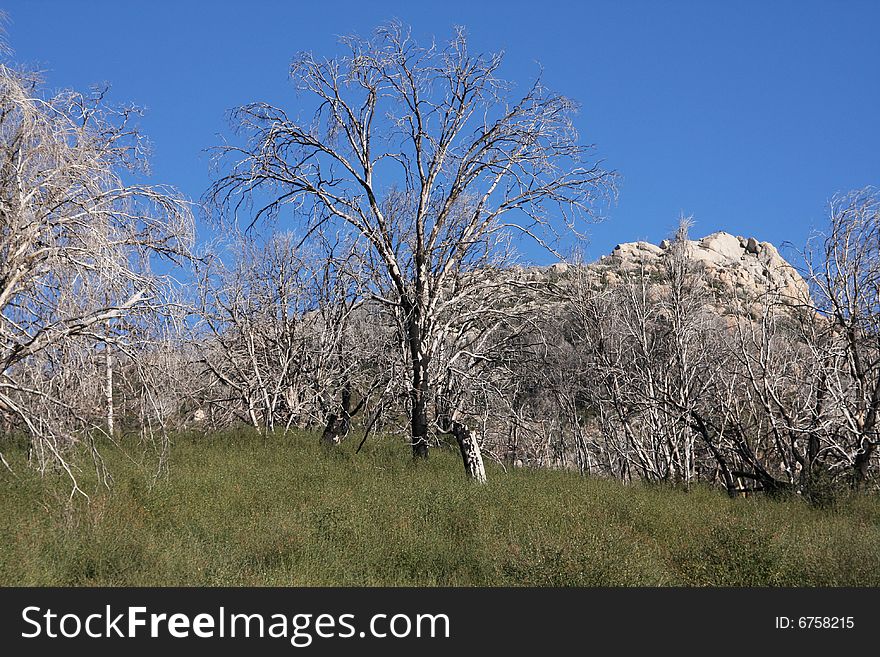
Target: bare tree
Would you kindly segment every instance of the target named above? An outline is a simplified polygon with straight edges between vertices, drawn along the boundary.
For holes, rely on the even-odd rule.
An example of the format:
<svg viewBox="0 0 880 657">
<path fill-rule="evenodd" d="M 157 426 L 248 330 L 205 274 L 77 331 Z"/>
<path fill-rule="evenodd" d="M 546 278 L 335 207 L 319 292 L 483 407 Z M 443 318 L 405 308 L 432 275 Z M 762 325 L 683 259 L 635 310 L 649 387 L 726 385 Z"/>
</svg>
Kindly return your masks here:
<svg viewBox="0 0 880 657">
<path fill-rule="evenodd" d="M 202 395 L 216 426 L 240 419 L 262 431 L 324 425 L 322 441 L 337 445 L 350 431 L 352 418 L 364 409 L 373 393 L 382 387 L 383 374 L 376 367 L 396 351 L 389 343 L 388 326 L 383 328 L 361 296 L 362 270 L 357 242 L 315 239 L 308 249 L 297 248 L 298 239 L 289 233 L 272 234 L 264 238 L 253 235 L 237 235 L 221 256 L 208 257 L 199 269 L 197 315 L 201 321 L 194 329 L 194 341 L 207 383 Z"/>
<path fill-rule="evenodd" d="M 811 296 L 793 299 L 769 289 L 758 304 L 742 304 L 736 309 L 735 338 L 732 345 L 737 365 L 726 373 L 730 392 L 722 405 L 728 421 L 721 449 L 727 452 L 734 476 L 752 481 L 757 489 L 773 492 L 792 490 L 820 503 L 844 483 L 863 489 L 876 465 L 877 415 L 880 410 L 880 359 L 878 294 L 880 287 L 878 248 L 880 205 L 875 191 L 869 188 L 834 197 L 830 204 L 827 231 L 814 237 L 805 254 L 806 270 Z"/>
<path fill-rule="evenodd" d="M 768 278 L 736 291 L 723 286 L 716 290 L 691 257 L 685 226 L 660 255 L 652 255 L 645 264 L 629 262 L 603 275 L 602 267 L 579 268 L 564 297 L 567 318 L 550 351 L 558 417 L 563 418 L 555 443 L 566 452 L 566 434 L 574 435 L 579 466 L 587 459 L 614 476 L 687 483 L 697 479 L 721 482 L 731 495 L 752 491 L 795 492 L 821 504 L 845 481 L 862 489 L 876 470 L 877 415 L 880 410 L 880 381 L 878 229 L 880 217 L 877 193 L 868 188 L 832 199 L 827 233 L 815 237 L 805 259 L 811 290 Z M 591 436 L 586 435 L 583 419 L 589 412 L 598 420 Z"/>
<path fill-rule="evenodd" d="M 870 187 L 833 197 L 829 207 L 827 233 L 816 238 L 807 253 L 808 274 L 819 317 L 817 321 L 823 330 L 818 332 L 822 377 L 817 402 L 821 409 L 833 408 L 837 413 L 832 443 L 849 465 L 853 484 L 858 488 L 865 486 L 880 440 L 880 339 L 880 192 Z"/>
<path fill-rule="evenodd" d="M 179 262 L 187 258 L 194 231 L 190 208 L 169 188 L 123 183 L 122 171 L 134 174 L 145 165 L 143 141 L 131 123 L 137 112 L 132 108 L 112 108 L 104 101 L 105 89 L 86 95 L 67 90 L 50 97 L 41 90 L 39 78 L 0 64 L 0 409 L 30 436 L 42 468 L 51 461 L 71 473 L 63 451 L 95 423 L 76 413 L 77 403 L 51 373 L 65 373 L 61 364 L 83 359 L 97 348 L 108 356 L 128 327 L 154 322 L 169 304 L 172 278 L 154 271 L 156 259 Z M 115 421 L 105 408 L 96 426 Z M 105 357 L 102 380 L 106 382 L 109 368 Z"/>
<path fill-rule="evenodd" d="M 587 450 L 582 419 L 587 409 L 596 419 L 599 430 L 604 436 L 593 459 L 618 476 L 689 484 L 698 475 L 697 434 L 692 425 L 715 368 L 709 363 L 713 357 L 711 336 L 717 324 L 702 277 L 689 254 L 688 221 L 683 219 L 676 235 L 660 259 L 632 262 L 613 274 L 613 281 L 605 281 L 597 270 L 580 268 L 562 294 L 568 327 L 558 344 L 575 359 L 568 357 L 571 386 L 555 386 L 564 417 L 572 424 L 582 468 Z"/>
<path fill-rule="evenodd" d="M 550 342 L 548 374 L 558 410 L 544 413 L 562 418 L 557 443 L 565 466 L 565 453 L 573 444 L 578 468 L 618 477 L 670 482 L 686 486 L 697 480 L 720 482 L 731 496 L 757 485 L 768 491 L 787 486 L 777 472 L 774 442 L 767 437 L 771 419 L 764 404 L 759 409 L 757 400 L 770 400 L 760 380 L 761 367 L 773 372 L 780 391 L 797 376 L 789 365 L 798 363 L 792 351 L 779 350 L 779 346 L 796 344 L 791 339 L 796 326 L 792 306 L 777 299 L 779 291 L 745 299 L 731 298 L 729 289 L 715 290 L 692 253 L 694 246 L 688 239 L 689 219 L 682 220 L 675 236 L 662 251 L 609 266 L 577 266 L 560 289 L 563 322 L 560 331 Z M 773 339 L 772 347 L 760 342 Z M 763 356 L 772 353 L 772 363 Z"/>
<path fill-rule="evenodd" d="M 224 146 L 219 150 L 229 167 L 211 188 L 211 198 L 235 213 L 256 203 L 252 223 L 289 206 L 308 231 L 327 225 L 344 227 L 362 237 L 390 293 L 378 298 L 397 313 L 405 334 L 408 361 L 410 435 L 414 457 L 428 455 L 430 401 L 437 382 L 430 378 L 440 317 L 451 301 L 448 295 L 459 272 L 475 269 L 502 235 L 521 233 L 547 245 L 559 229 L 569 230 L 592 216 L 596 196 L 610 191 L 614 177 L 590 159 L 591 148 L 580 144 L 571 119 L 576 107 L 570 99 L 547 90 L 539 80 L 517 97 L 511 85 L 498 78 L 502 55 L 473 55 L 460 28 L 446 46 L 419 46 L 405 27 L 395 23 L 378 28 L 370 39 L 352 36 L 341 39 L 344 54 L 328 60 L 305 52 L 296 57 L 290 71 L 294 83 L 314 104 L 297 108 L 297 115 L 261 102 L 236 109 L 233 117 L 248 140 L 244 146 Z"/>
</svg>

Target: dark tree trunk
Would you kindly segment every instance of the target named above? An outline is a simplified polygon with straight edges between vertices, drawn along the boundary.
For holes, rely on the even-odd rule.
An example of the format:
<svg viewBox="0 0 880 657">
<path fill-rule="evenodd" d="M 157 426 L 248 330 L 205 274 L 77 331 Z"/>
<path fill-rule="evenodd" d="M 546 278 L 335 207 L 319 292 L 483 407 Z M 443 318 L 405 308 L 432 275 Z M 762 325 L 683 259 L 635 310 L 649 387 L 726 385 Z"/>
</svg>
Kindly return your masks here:
<svg viewBox="0 0 880 657">
<path fill-rule="evenodd" d="M 726 459 L 719 448 L 715 444 L 711 437 L 709 429 L 700 415 L 696 411 L 691 411 L 691 415 L 694 421 L 694 426 L 698 431 L 704 442 L 714 457 L 725 486 L 728 496 L 733 499 L 736 495 L 736 483 Z"/>
<path fill-rule="evenodd" d="M 340 444 L 347 436 L 350 430 L 352 413 L 351 404 L 351 389 L 347 386 L 343 388 L 341 395 L 341 407 L 338 413 L 334 412 L 329 413 L 327 418 L 326 425 L 321 437 L 320 442 L 325 445 L 330 446 L 334 446 Z"/>
<path fill-rule="evenodd" d="M 411 414 L 411 435 L 413 458 L 427 458 L 429 453 L 428 444 L 427 396 L 423 384 L 417 382 L 416 376 L 414 376 L 413 387 L 411 394 L 411 401 L 412 405 Z"/>
<path fill-rule="evenodd" d="M 350 427 L 350 421 L 348 417 L 343 414 L 330 413 L 328 417 L 326 425 L 320 440 L 322 444 L 329 446 L 334 446 L 340 444 L 348 434 Z"/>
<path fill-rule="evenodd" d="M 863 490 L 867 481 L 870 461 L 876 446 L 872 443 L 863 444 L 863 447 L 857 454 L 854 460 L 853 467 L 853 485 L 856 490 Z"/>
<path fill-rule="evenodd" d="M 411 439 L 413 459 L 426 459 L 429 453 L 428 434 L 428 377 L 427 356 L 423 338 L 421 314 L 416 307 L 405 308 L 408 313 L 407 322 L 408 340 L 412 378 L 410 394 L 411 406 Z"/>
</svg>

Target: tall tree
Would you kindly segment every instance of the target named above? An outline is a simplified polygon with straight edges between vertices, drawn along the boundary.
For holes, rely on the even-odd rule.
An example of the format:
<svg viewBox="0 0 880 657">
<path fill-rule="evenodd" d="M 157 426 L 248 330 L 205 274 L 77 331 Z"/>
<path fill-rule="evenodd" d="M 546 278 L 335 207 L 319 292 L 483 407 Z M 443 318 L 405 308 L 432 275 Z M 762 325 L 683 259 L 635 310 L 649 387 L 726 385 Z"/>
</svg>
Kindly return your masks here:
<svg viewBox="0 0 880 657">
<path fill-rule="evenodd" d="M 343 53 L 329 59 L 303 52 L 292 61 L 291 77 L 303 101 L 294 114 L 265 103 L 251 103 L 235 110 L 234 119 L 247 143 L 220 147 L 219 154 L 226 167 L 209 192 L 212 199 L 229 213 L 248 210 L 251 225 L 289 206 L 307 231 L 330 225 L 355 232 L 368 244 L 371 259 L 391 293 L 373 295 L 395 311 L 403 331 L 408 362 L 409 420 L 413 456 L 428 457 L 429 413 L 436 384 L 431 372 L 447 373 L 433 364 L 446 322 L 439 319 L 468 295 L 468 285 L 478 285 L 478 278 L 461 275 L 485 266 L 508 238 L 527 236 L 548 248 L 560 233 L 578 229 L 594 216 L 595 201 L 613 190 L 614 175 L 593 159 L 591 147 L 581 144 L 572 120 L 577 105 L 566 97 L 548 90 L 539 79 L 518 95 L 511 84 L 498 77 L 503 55 L 472 54 L 462 28 L 444 46 L 418 44 L 405 26 L 393 23 L 378 28 L 369 39 L 351 35 L 340 40 Z"/>
</svg>

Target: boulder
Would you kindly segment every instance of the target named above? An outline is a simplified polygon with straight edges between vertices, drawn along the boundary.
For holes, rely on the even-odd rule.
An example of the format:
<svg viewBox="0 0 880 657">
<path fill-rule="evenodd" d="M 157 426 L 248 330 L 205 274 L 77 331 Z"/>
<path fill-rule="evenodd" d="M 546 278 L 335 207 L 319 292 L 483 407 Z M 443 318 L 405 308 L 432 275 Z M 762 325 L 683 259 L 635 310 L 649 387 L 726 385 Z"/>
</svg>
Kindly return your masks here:
<svg viewBox="0 0 880 657">
<path fill-rule="evenodd" d="M 725 232 L 718 232 L 703 238 L 699 243 L 702 248 L 715 253 L 730 261 L 738 261 L 742 255 L 742 248 L 738 239 L 734 236 Z"/>
</svg>

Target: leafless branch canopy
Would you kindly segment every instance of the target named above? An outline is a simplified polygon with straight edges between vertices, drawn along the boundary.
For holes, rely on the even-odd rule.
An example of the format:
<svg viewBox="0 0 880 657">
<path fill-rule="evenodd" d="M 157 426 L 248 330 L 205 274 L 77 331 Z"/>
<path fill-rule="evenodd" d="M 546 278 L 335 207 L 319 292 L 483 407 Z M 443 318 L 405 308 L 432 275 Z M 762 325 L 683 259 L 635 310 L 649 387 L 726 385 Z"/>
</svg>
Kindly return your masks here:
<svg viewBox="0 0 880 657">
<path fill-rule="evenodd" d="M 426 441 L 425 399 L 436 383 L 429 372 L 442 313 L 451 310 L 448 295 L 462 279 L 460 273 L 487 265 L 497 254 L 497 245 L 512 235 L 527 236 L 549 247 L 562 232 L 569 233 L 595 217 L 597 199 L 613 193 L 614 175 L 592 159 L 592 148 L 581 144 L 571 118 L 577 108 L 571 100 L 547 89 L 539 78 L 521 95 L 498 76 L 503 56 L 471 53 L 462 28 L 444 45 L 418 45 L 406 27 L 394 22 L 378 28 L 370 38 L 342 37 L 342 55 L 328 60 L 303 52 L 291 64 L 292 82 L 306 103 L 294 114 L 262 102 L 238 108 L 232 116 L 247 143 L 221 147 L 217 152 L 222 174 L 208 195 L 215 205 L 236 218 L 245 211 L 249 227 L 289 206 L 307 234 L 319 229 L 347 229 L 363 239 L 392 296 L 381 297 L 397 309 L 409 344 L 412 374 L 413 442 L 420 450 Z"/>
<path fill-rule="evenodd" d="M 74 440 L 72 429 L 83 424 L 74 412 L 67 413 L 70 423 L 34 410 L 33 403 L 71 410 L 75 402 L 48 389 L 62 351 L 116 345 L 126 323 L 143 327 L 146 318 L 169 305 L 169 275 L 155 269 L 160 260 L 176 264 L 187 258 L 194 232 L 190 207 L 169 188 L 124 183 L 123 176 L 133 177 L 144 167 L 145 144 L 131 123 L 138 112 L 132 108 L 111 108 L 104 100 L 106 89 L 95 89 L 88 96 L 67 90 L 51 97 L 44 95 L 39 78 L 0 64 L 0 353 L 0 410 L 44 447 L 49 459 L 59 460 L 64 446 Z"/>
</svg>

